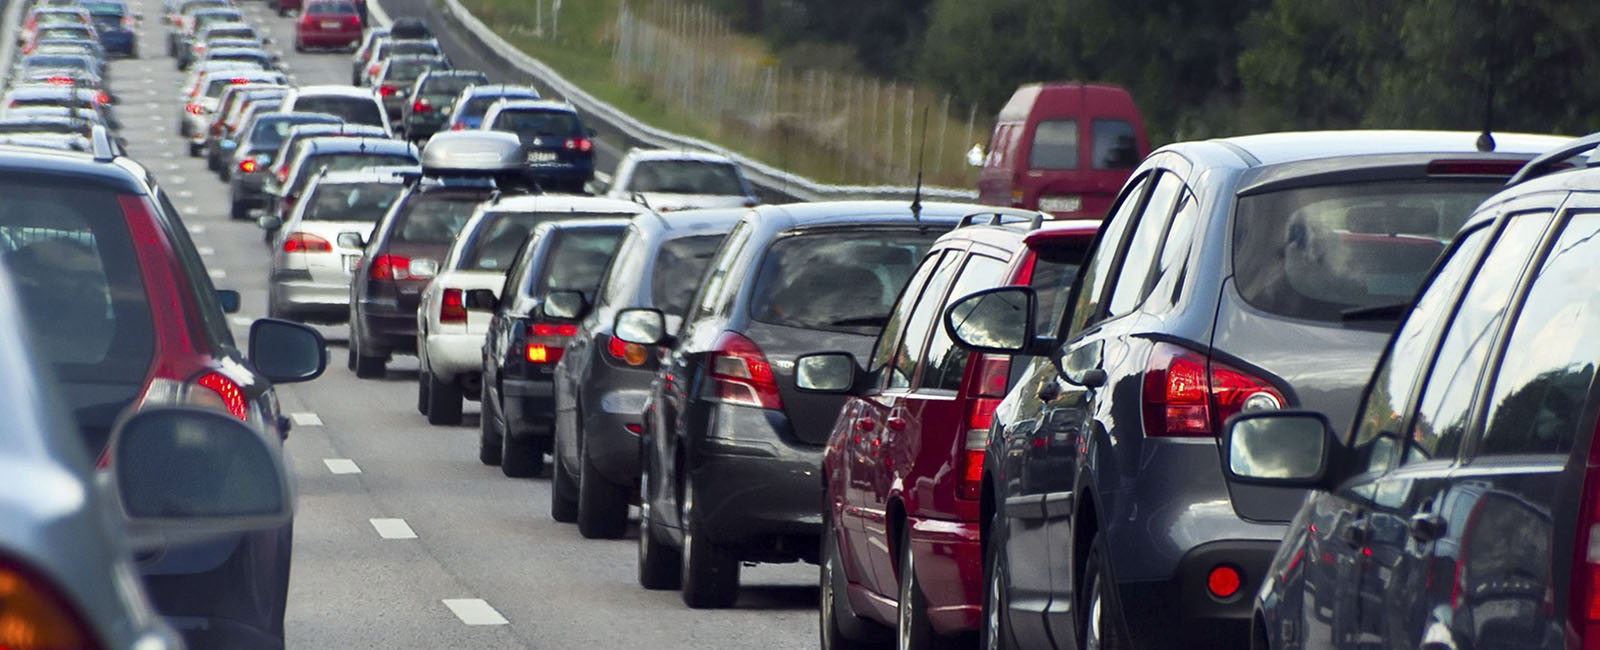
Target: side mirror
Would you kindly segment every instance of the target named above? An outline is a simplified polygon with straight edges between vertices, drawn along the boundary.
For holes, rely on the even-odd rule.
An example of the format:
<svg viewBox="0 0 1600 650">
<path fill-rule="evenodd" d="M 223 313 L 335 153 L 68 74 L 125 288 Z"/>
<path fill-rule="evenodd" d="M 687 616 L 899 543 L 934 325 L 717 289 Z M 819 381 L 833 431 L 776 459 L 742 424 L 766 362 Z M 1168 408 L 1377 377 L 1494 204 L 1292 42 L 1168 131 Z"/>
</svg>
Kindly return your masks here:
<svg viewBox="0 0 1600 650">
<path fill-rule="evenodd" d="M 1327 473 L 1331 449 L 1336 444 L 1329 421 L 1323 414 L 1309 411 L 1259 411 L 1242 413 L 1229 419 L 1225 427 L 1225 455 L 1224 470 L 1228 479 L 1242 483 L 1291 488 L 1312 488 L 1320 486 Z"/>
<path fill-rule="evenodd" d="M 805 355 L 796 359 L 796 387 L 803 391 L 825 393 L 852 393 L 860 374 L 856 360 L 851 354 L 842 352 L 830 352 Z"/>
<path fill-rule="evenodd" d="M 987 155 L 981 143 L 975 143 L 971 149 L 966 154 L 966 162 L 969 167 L 982 167 Z"/>
<path fill-rule="evenodd" d="M 340 246 L 346 248 L 354 248 L 359 249 L 365 247 L 366 243 L 364 236 L 356 232 L 343 232 L 336 236 L 336 243 Z"/>
<path fill-rule="evenodd" d="M 321 334 L 314 329 L 301 324 L 275 319 L 257 319 L 251 326 L 248 344 L 248 356 L 257 371 L 275 383 L 292 383 L 309 381 L 321 375 L 327 366 L 326 343 Z"/>
<path fill-rule="evenodd" d="M 222 310 L 227 314 L 239 313 L 241 302 L 241 298 L 239 292 L 235 290 L 217 290 L 216 293 L 218 300 L 221 304 Z"/>
<path fill-rule="evenodd" d="M 293 500 L 280 452 L 272 439 L 225 413 L 204 409 L 159 407 L 142 410 L 121 423 L 112 434 L 110 447 L 111 475 L 121 516 L 136 549 L 155 549 L 249 531 L 279 528 L 291 522 Z"/>
<path fill-rule="evenodd" d="M 498 300 L 493 290 L 485 289 L 474 289 L 467 292 L 465 296 L 465 307 L 469 309 L 483 311 L 495 311 L 498 307 Z"/>
<path fill-rule="evenodd" d="M 272 214 L 268 214 L 257 217 L 257 224 L 262 230 L 274 231 L 279 229 L 282 224 L 282 220 L 279 216 Z"/>
<path fill-rule="evenodd" d="M 581 292 L 568 290 L 551 291 L 545 296 L 542 309 L 546 316 L 560 319 L 575 320 L 583 317 L 588 307 L 586 300 Z"/>
<path fill-rule="evenodd" d="M 981 352 L 1005 354 L 1019 354 L 1029 350 L 1034 340 L 1033 331 L 1034 314 L 1037 297 L 1032 289 L 1025 287 L 1000 287 L 973 293 L 954 302 L 945 313 L 944 326 L 951 339 L 964 348 Z"/>
<path fill-rule="evenodd" d="M 662 312 L 655 309 L 633 308 L 623 310 L 618 313 L 614 322 L 613 335 L 624 342 L 645 345 L 661 345 L 666 338 L 664 317 Z"/>
</svg>

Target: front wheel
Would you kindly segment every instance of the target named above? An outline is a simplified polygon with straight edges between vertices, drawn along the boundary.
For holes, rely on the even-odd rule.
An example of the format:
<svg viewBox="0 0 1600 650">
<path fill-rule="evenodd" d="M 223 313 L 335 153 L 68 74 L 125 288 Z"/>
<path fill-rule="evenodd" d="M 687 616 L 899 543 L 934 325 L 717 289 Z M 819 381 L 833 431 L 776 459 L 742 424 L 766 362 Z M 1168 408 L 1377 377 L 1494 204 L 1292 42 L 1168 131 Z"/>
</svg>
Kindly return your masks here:
<svg viewBox="0 0 1600 650">
<path fill-rule="evenodd" d="M 1127 650 L 1128 646 L 1120 622 L 1121 617 L 1109 571 L 1109 563 L 1104 536 L 1101 532 L 1094 538 L 1085 567 L 1085 575 L 1078 591 L 1081 595 L 1083 619 L 1080 626 L 1082 640 L 1079 646 L 1085 650 Z"/>
</svg>

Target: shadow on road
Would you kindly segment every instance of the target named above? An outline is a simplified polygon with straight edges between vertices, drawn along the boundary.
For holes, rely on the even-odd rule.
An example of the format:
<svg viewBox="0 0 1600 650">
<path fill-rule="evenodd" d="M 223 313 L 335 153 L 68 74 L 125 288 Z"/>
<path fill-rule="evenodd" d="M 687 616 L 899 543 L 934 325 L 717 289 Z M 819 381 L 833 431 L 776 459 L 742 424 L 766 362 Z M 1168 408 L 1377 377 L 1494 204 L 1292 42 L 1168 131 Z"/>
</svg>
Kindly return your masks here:
<svg viewBox="0 0 1600 650">
<path fill-rule="evenodd" d="M 820 601 L 820 593 L 818 585 L 779 585 L 777 586 L 746 586 L 741 588 L 736 608 L 742 610 L 768 610 L 815 609 Z"/>
</svg>

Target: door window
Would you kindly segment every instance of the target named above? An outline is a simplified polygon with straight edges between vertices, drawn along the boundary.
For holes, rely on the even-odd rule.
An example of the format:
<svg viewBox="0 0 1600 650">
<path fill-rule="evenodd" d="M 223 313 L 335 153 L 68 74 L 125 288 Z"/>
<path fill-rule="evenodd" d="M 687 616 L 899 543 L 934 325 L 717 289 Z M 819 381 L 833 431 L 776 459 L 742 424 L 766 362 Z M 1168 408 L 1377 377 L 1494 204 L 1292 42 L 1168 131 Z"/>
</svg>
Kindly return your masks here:
<svg viewBox="0 0 1600 650">
<path fill-rule="evenodd" d="M 1175 174 L 1163 173 L 1159 178 L 1136 224 L 1119 273 L 1117 282 L 1112 289 L 1109 313 L 1113 317 L 1131 312 L 1142 303 L 1148 292 L 1148 282 L 1154 262 L 1160 248 L 1175 204 L 1183 189 L 1181 180 Z"/>
<path fill-rule="evenodd" d="M 1454 458 L 1469 422 L 1471 406 L 1487 354 L 1492 346 L 1521 272 L 1552 217 L 1550 211 L 1513 215 L 1482 264 L 1481 271 L 1474 276 L 1444 335 L 1419 401 L 1418 413 L 1412 424 L 1404 463 Z"/>
<path fill-rule="evenodd" d="M 939 264 L 945 253 L 937 252 L 926 257 L 907 284 L 880 333 L 869 362 L 868 371 L 875 374 L 883 370 L 891 360 L 895 351 L 896 337 L 901 334 L 901 330 L 916 302 L 928 277 Z"/>
<path fill-rule="evenodd" d="M 1117 207 L 1111 212 L 1086 265 L 1087 273 L 1080 277 L 1072 304 L 1071 325 L 1066 333 L 1070 338 L 1098 319 L 1102 299 L 1124 235 L 1127 231 L 1143 196 L 1150 176 L 1146 175 L 1135 180 L 1124 192 Z"/>
<path fill-rule="evenodd" d="M 1578 421 L 1600 356 L 1600 281 L 1600 267 L 1593 262 L 1600 257 L 1600 213 L 1590 212 L 1573 216 L 1537 274 L 1512 331 L 1492 385 L 1485 430 L 1477 451 L 1478 455 L 1539 454 L 1567 454 L 1581 425 Z"/>
<path fill-rule="evenodd" d="M 728 274 L 739 252 L 750 237 L 750 229 L 746 222 L 740 222 L 731 233 L 711 265 L 711 269 L 701 290 L 695 316 L 696 320 L 708 318 L 716 313 Z"/>
<path fill-rule="evenodd" d="M 908 317 L 905 332 L 896 348 L 887 388 L 907 388 L 915 370 L 921 361 L 930 332 L 930 328 L 939 314 L 946 291 L 950 285 L 957 266 L 963 256 L 958 252 L 944 256 Z"/>
<path fill-rule="evenodd" d="M 954 391 L 960 389 L 966 363 L 971 355 L 968 351 L 955 345 L 939 321 L 944 310 L 945 302 L 934 313 L 933 331 L 926 355 L 927 363 L 918 382 L 918 387 Z M 977 291 L 1002 285 L 1007 266 L 1006 262 L 992 257 L 972 255 L 960 274 L 949 294 L 949 300 L 953 301 Z"/>
</svg>

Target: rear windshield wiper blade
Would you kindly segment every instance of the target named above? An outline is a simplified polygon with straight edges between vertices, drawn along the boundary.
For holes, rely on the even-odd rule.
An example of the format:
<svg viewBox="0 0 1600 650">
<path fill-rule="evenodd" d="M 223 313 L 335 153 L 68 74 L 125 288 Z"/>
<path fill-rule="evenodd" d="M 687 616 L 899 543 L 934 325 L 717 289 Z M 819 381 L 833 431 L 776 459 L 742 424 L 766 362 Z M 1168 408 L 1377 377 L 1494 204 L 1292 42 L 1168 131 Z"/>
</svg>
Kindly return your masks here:
<svg viewBox="0 0 1600 650">
<path fill-rule="evenodd" d="M 1411 309 L 1412 303 L 1408 302 L 1379 305 L 1349 309 L 1341 311 L 1341 320 L 1346 322 L 1355 321 L 1388 321 L 1399 320 Z"/>
</svg>

